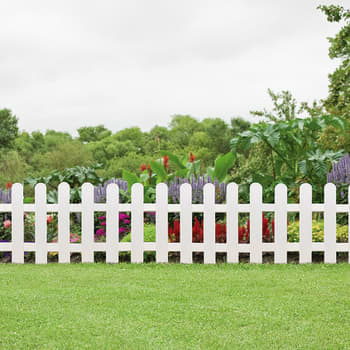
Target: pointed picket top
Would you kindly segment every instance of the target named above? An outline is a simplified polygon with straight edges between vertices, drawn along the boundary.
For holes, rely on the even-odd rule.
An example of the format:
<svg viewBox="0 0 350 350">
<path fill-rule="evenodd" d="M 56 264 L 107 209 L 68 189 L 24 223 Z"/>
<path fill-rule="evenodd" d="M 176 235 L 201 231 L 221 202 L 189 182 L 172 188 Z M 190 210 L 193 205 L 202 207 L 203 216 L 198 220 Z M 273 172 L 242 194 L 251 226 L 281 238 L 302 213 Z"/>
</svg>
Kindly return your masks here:
<svg viewBox="0 0 350 350">
<path fill-rule="evenodd" d="M 168 186 L 164 183 L 159 183 L 156 187 L 156 261 L 160 263 L 168 263 Z"/>
</svg>

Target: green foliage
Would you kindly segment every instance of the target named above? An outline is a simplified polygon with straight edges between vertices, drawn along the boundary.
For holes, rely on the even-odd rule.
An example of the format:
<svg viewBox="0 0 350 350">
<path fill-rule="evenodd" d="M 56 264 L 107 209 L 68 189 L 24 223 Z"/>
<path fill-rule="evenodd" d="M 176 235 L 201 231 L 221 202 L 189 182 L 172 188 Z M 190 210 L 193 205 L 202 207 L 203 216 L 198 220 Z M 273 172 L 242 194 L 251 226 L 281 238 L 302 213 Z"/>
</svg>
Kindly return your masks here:
<svg viewBox="0 0 350 350">
<path fill-rule="evenodd" d="M 324 220 L 312 220 L 312 238 L 313 242 L 324 242 Z M 299 221 L 294 221 L 289 223 L 287 231 L 288 231 L 288 242 L 299 242 Z M 341 242 L 343 243 L 348 242 L 348 225 L 343 225 L 337 224 L 336 229 L 336 236 L 337 242 Z"/>
<path fill-rule="evenodd" d="M 102 125 L 97 125 L 99 126 L 91 127 L 93 126 L 87 127 L 82 127 L 77 130 L 79 134 L 79 138 L 81 142 L 86 143 L 95 141 L 99 141 L 111 135 L 112 133 L 111 131 L 107 129 Z"/>
<path fill-rule="evenodd" d="M 0 138 L 0 149 L 2 149 L 11 148 L 18 134 L 18 119 L 12 113 L 9 109 L 4 109 L 0 110 L 0 131 L 1 129 Z"/>
<path fill-rule="evenodd" d="M 37 183 L 43 183 L 48 186 L 49 190 L 47 197 L 49 203 L 57 203 L 58 196 L 57 189 L 59 183 L 63 182 L 67 182 L 71 187 L 70 194 L 70 201 L 74 203 L 81 201 L 81 187 L 83 183 L 88 182 L 97 185 L 104 182 L 105 179 L 101 178 L 97 173 L 97 170 L 101 168 L 100 163 L 90 167 L 86 167 L 78 166 L 71 168 L 67 168 L 60 172 L 56 170 L 52 172 L 47 176 L 33 177 L 29 177 L 24 180 L 24 184 L 28 185 L 33 189 Z"/>
<path fill-rule="evenodd" d="M 332 38 L 328 38 L 330 43 L 329 56 L 332 59 L 340 59 L 340 64 L 332 74 L 329 74 L 329 95 L 325 101 L 325 106 L 330 113 L 350 118 L 350 10 L 344 8 L 340 6 L 333 5 L 327 6 L 322 5 L 317 8 L 326 14 L 328 22 L 344 22 L 344 24 L 336 35 Z"/>
<path fill-rule="evenodd" d="M 344 122 L 341 118 L 325 116 L 301 119 L 299 118 L 287 121 L 279 121 L 272 124 L 263 122 L 254 125 L 248 130 L 242 133 L 231 141 L 232 152 L 236 153 L 238 148 L 250 150 L 255 146 L 261 144 L 265 146 L 266 154 L 266 158 L 270 158 L 271 166 L 271 172 L 264 171 L 260 173 L 254 169 L 251 175 L 250 181 L 255 182 L 260 182 L 264 187 L 269 187 L 270 197 L 273 195 L 272 189 L 276 184 L 281 182 L 287 184 L 291 187 L 295 187 L 303 182 L 308 182 L 313 184 L 320 195 L 327 174 L 332 162 L 337 160 L 343 155 L 342 151 L 335 152 L 328 150 L 324 150 L 322 146 L 319 142 L 319 137 L 322 131 L 331 126 L 341 131 L 345 129 Z"/>
</svg>

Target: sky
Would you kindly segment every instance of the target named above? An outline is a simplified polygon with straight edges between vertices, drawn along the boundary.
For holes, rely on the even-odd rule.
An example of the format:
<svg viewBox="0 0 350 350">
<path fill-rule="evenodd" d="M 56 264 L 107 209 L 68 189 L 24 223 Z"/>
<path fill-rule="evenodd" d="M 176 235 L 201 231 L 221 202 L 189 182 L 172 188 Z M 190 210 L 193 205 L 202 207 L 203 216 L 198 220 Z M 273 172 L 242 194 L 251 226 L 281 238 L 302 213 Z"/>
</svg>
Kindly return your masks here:
<svg viewBox="0 0 350 350">
<path fill-rule="evenodd" d="M 297 100 L 310 102 L 327 97 L 329 75 L 338 64 L 327 56 L 329 44 L 326 38 L 335 34 L 340 28 L 339 24 L 328 23 L 325 16 L 316 7 L 320 4 L 334 3 L 347 7 L 346 1 L 282 0 L 98 0 L 48 0 L 36 1 L 0 0 L 0 108 L 9 108 L 19 119 L 19 127 L 28 131 L 53 129 L 75 133 L 79 127 L 103 124 L 114 132 L 127 127 L 137 126 L 146 131 L 157 125 L 167 126 L 174 114 L 188 114 L 196 118 L 219 117 L 229 122 L 232 117 L 240 116 L 246 119 L 255 120 L 248 112 L 271 107 L 267 92 L 268 87 L 275 91 L 290 90 Z"/>
</svg>

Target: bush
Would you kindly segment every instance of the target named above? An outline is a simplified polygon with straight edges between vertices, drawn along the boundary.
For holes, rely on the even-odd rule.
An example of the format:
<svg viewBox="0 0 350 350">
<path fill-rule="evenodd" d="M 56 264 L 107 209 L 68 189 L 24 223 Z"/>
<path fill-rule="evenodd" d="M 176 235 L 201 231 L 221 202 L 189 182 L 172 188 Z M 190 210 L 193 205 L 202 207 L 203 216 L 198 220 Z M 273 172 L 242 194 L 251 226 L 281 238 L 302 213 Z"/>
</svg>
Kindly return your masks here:
<svg viewBox="0 0 350 350">
<path fill-rule="evenodd" d="M 324 242 L 324 221 L 318 220 L 312 220 L 312 240 L 315 242 Z M 299 242 L 299 221 L 293 221 L 288 226 L 288 242 Z M 348 242 L 348 225 L 343 225 L 337 224 L 336 229 L 336 236 L 337 242 Z"/>
</svg>

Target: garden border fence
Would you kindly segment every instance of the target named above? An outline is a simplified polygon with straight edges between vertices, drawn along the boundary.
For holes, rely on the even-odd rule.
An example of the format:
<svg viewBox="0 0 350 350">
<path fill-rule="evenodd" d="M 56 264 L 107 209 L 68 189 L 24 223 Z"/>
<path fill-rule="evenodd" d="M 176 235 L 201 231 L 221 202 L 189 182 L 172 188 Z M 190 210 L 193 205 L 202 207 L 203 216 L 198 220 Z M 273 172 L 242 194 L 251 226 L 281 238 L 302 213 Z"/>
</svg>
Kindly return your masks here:
<svg viewBox="0 0 350 350">
<path fill-rule="evenodd" d="M 192 204 L 192 190 L 190 184 L 182 184 L 180 191 L 180 204 L 168 204 L 168 187 L 164 184 L 158 184 L 156 190 L 156 203 L 144 203 L 143 185 L 134 183 L 131 193 L 131 204 L 119 203 L 119 190 L 116 184 L 108 184 L 106 203 L 94 203 L 94 186 L 86 182 L 82 187 L 82 201 L 78 204 L 70 203 L 70 186 L 66 183 L 61 183 L 58 188 L 58 204 L 47 204 L 45 184 L 38 184 L 35 188 L 35 204 L 23 204 L 23 186 L 15 183 L 12 188 L 12 204 L 0 204 L 0 212 L 10 212 L 12 216 L 12 241 L 0 243 L 0 251 L 12 253 L 12 263 L 24 264 L 24 252 L 35 252 L 35 263 L 46 264 L 48 252 L 58 252 L 58 263 L 70 263 L 70 253 L 79 252 L 83 263 L 94 263 L 94 252 L 106 252 L 106 263 L 118 263 L 119 251 L 131 251 L 131 263 L 143 263 L 144 251 L 156 251 L 156 263 L 168 263 L 168 252 L 180 252 L 180 262 L 191 264 L 193 252 L 204 252 L 204 263 L 211 264 L 216 263 L 216 253 L 220 252 L 227 253 L 227 263 L 239 263 L 239 253 L 250 253 L 250 263 L 262 263 L 263 252 L 274 252 L 274 263 L 287 263 L 287 252 L 299 252 L 300 263 L 312 263 L 312 251 L 324 252 L 324 262 L 329 263 L 336 263 L 337 252 L 348 252 L 350 258 L 350 243 L 336 243 L 336 213 L 350 213 L 350 204 L 336 204 L 336 185 L 329 183 L 325 186 L 325 199 L 323 204 L 312 203 L 312 185 L 303 183 L 300 188 L 300 203 L 291 205 L 287 199 L 287 187 L 283 184 L 278 184 L 275 188 L 275 202 L 272 204 L 262 203 L 262 186 L 256 182 L 250 186 L 250 204 L 242 204 L 238 203 L 238 185 L 234 183 L 227 184 L 226 204 L 215 204 L 215 186 L 207 183 L 204 187 L 204 204 Z M 287 212 L 300 212 L 300 239 L 298 243 L 288 243 L 287 238 Z M 118 212 L 131 212 L 131 243 L 119 242 L 118 235 Z M 262 212 L 274 212 L 275 232 L 273 243 L 264 243 L 262 239 Z M 156 212 L 156 242 L 144 242 L 143 232 L 144 224 L 144 212 Z M 82 212 L 82 234 L 81 243 L 70 243 L 70 216 L 72 212 Z M 94 242 L 94 212 L 106 212 L 106 242 Z M 312 212 L 324 212 L 324 242 L 312 242 L 312 216 Z M 238 243 L 238 213 L 250 213 L 250 243 Z M 204 236 L 203 243 L 192 243 L 192 213 L 204 213 Z M 180 243 L 170 243 L 168 239 L 168 213 L 180 213 Z M 47 243 L 47 216 L 49 212 L 58 212 L 58 243 Z M 225 213 L 227 230 L 226 243 L 215 243 L 215 213 Z M 24 242 L 24 212 L 35 212 L 35 242 Z"/>
</svg>

